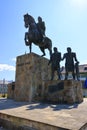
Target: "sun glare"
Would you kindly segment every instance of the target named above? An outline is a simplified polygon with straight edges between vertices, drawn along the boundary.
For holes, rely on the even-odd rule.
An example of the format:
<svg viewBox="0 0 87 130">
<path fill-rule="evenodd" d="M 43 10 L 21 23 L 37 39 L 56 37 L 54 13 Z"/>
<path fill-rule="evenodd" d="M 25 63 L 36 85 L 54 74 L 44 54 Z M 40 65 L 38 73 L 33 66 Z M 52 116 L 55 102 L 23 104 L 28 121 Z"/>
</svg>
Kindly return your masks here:
<svg viewBox="0 0 87 130">
<path fill-rule="evenodd" d="M 71 5 L 72 4 L 76 7 L 83 8 L 87 6 L 87 0 L 69 0 L 71 1 Z"/>
</svg>

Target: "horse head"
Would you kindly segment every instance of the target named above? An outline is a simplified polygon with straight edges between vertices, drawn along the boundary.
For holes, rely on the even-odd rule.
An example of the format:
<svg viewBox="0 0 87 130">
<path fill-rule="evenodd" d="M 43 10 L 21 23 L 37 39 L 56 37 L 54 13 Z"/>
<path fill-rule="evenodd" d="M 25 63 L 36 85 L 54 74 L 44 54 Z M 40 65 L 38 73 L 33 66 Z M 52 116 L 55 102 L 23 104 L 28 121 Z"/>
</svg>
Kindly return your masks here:
<svg viewBox="0 0 87 130">
<path fill-rule="evenodd" d="M 29 27 L 29 16 L 30 15 L 26 14 L 24 16 L 24 20 L 25 26 L 24 24 L 25 28 L 27 28 Z"/>
<path fill-rule="evenodd" d="M 29 24 L 35 23 L 35 21 L 33 17 L 27 13 L 27 14 L 24 15 L 25 28 L 27 28 L 31 25 Z"/>
</svg>

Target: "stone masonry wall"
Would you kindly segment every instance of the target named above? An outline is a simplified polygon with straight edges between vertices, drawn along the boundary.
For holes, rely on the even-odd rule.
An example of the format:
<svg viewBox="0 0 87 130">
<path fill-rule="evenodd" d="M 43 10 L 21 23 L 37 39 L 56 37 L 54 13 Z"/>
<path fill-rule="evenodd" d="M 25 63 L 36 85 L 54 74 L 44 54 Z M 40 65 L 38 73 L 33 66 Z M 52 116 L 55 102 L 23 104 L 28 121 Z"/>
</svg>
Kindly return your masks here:
<svg viewBox="0 0 87 130">
<path fill-rule="evenodd" d="M 16 66 L 16 72 L 15 87 L 15 92 L 14 99 L 18 101 L 32 101 L 34 96 L 36 93 L 37 86 L 38 87 L 42 86 L 42 80 L 49 80 L 50 78 L 50 66 L 48 66 L 48 59 L 47 59 L 43 57 L 43 58 L 36 54 L 32 53 L 28 54 L 27 54 L 20 56 L 17 57 Z"/>
<path fill-rule="evenodd" d="M 13 83 L 9 83 L 8 86 L 8 93 L 7 91 L 8 95 L 7 93 L 7 98 L 12 99 L 14 99 L 14 94 L 15 86 L 15 82 L 11 82 Z"/>
<path fill-rule="evenodd" d="M 49 60 L 34 53 L 29 53 L 31 54 L 27 54 L 20 56 L 17 57 L 16 66 L 16 77 L 15 82 L 14 99 L 17 101 L 30 101 L 28 102 L 35 101 L 43 101 L 43 100 L 60 103 L 64 103 L 64 102 L 68 103 L 72 103 L 79 102 L 83 101 L 82 87 L 82 85 L 80 81 L 70 80 L 56 80 L 56 75 L 55 73 L 55 77 L 53 81 L 49 80 L 51 79 L 51 69 L 48 65 Z"/>
<path fill-rule="evenodd" d="M 49 89 L 46 89 L 45 90 L 45 94 L 46 92 L 47 94 L 46 93 L 48 100 L 52 102 L 63 103 L 69 103 L 67 104 L 74 103 L 81 103 L 83 100 L 82 90 L 82 86 L 80 81 L 68 80 L 63 80 L 65 81 L 62 80 L 60 81 L 55 81 L 57 82 L 53 81 L 50 81 L 49 83 L 49 81 L 45 83 L 45 88 L 49 86 L 50 88 L 50 85 L 55 85 L 53 87 L 57 84 L 59 88 L 59 90 L 57 91 L 52 92 L 52 89 L 51 92 L 47 91 Z"/>
<path fill-rule="evenodd" d="M 55 80 L 51 81 L 44 81 L 43 80 L 42 89 L 37 90 L 37 94 L 38 93 L 35 99 L 35 100 L 39 101 L 38 100 L 51 103 L 65 103 L 70 104 L 77 103 L 81 103 L 83 100 L 82 84 L 81 81 L 67 80 Z"/>
</svg>

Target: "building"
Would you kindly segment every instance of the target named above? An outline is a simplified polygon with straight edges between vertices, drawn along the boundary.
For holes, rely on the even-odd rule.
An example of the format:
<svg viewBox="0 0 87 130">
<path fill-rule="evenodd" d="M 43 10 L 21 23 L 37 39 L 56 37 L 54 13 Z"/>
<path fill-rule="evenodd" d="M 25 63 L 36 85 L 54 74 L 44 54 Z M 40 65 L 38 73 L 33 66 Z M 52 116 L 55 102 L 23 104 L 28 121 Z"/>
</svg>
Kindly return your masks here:
<svg viewBox="0 0 87 130">
<path fill-rule="evenodd" d="M 11 81 L 7 81 L 4 79 L 2 80 L 0 80 L 0 94 L 4 94 L 7 93 L 8 87 L 7 88 L 8 83 L 12 82 Z"/>
<path fill-rule="evenodd" d="M 87 64 L 82 64 L 84 65 L 79 65 L 79 74 L 80 80 L 84 81 L 86 79 L 87 75 Z M 66 78 L 65 77 L 65 68 L 63 66 L 63 71 L 61 73 L 62 75 L 62 79 Z M 69 79 L 73 79 L 72 78 L 71 72 L 69 75 Z"/>
<path fill-rule="evenodd" d="M 84 65 L 79 65 L 79 78 L 82 82 L 83 94 L 84 97 L 87 97 L 87 88 L 84 87 L 84 83 L 87 77 L 87 64 L 82 64 Z M 62 79 L 66 78 L 65 77 L 65 67 L 62 72 Z M 72 76 L 70 72 L 69 77 L 69 79 L 72 79 Z"/>
<path fill-rule="evenodd" d="M 87 64 L 82 64 L 84 65 L 79 65 L 80 78 L 81 80 L 85 80 L 87 76 Z"/>
</svg>

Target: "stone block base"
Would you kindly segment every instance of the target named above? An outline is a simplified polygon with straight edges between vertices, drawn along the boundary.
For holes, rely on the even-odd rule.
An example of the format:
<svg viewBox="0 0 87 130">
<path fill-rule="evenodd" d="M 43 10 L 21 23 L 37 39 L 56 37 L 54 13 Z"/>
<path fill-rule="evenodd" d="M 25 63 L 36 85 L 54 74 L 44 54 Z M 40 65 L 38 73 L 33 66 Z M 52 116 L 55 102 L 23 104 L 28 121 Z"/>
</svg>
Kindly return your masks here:
<svg viewBox="0 0 87 130">
<path fill-rule="evenodd" d="M 17 101 L 30 101 L 28 102 L 37 101 L 43 101 L 57 103 L 74 103 L 78 102 L 79 103 L 83 101 L 82 86 L 81 82 L 80 81 L 68 80 L 56 80 L 50 81 L 51 75 L 51 66 L 48 66 L 49 60 L 34 53 L 29 53 L 31 54 L 27 54 L 20 56 L 18 56 L 16 62 L 16 73 L 15 84 L 15 89 L 11 87 L 14 86 L 14 85 L 10 84 L 10 85 L 8 88 L 8 98 L 13 98 Z"/>
<path fill-rule="evenodd" d="M 11 82 L 13 83 L 9 83 L 8 86 L 8 91 L 7 98 L 12 99 L 14 99 L 14 92 L 15 86 L 15 82 Z"/>
<path fill-rule="evenodd" d="M 43 81 L 42 89 L 39 88 L 37 92 L 37 96 L 38 95 L 36 99 L 39 100 L 46 101 L 44 102 L 59 103 L 65 103 L 69 104 L 76 103 L 81 103 L 83 101 L 82 86 L 82 85 L 80 81 L 68 80 L 55 80 L 53 81 Z"/>
<path fill-rule="evenodd" d="M 43 86 L 42 85 L 42 81 L 45 80 L 49 80 L 50 78 L 50 67 L 48 65 L 49 60 L 34 53 L 32 53 L 23 55 L 17 57 L 16 64 L 16 77 L 15 82 L 14 99 L 17 101 L 27 101 L 31 102 L 36 94 L 37 87 Z"/>
</svg>

